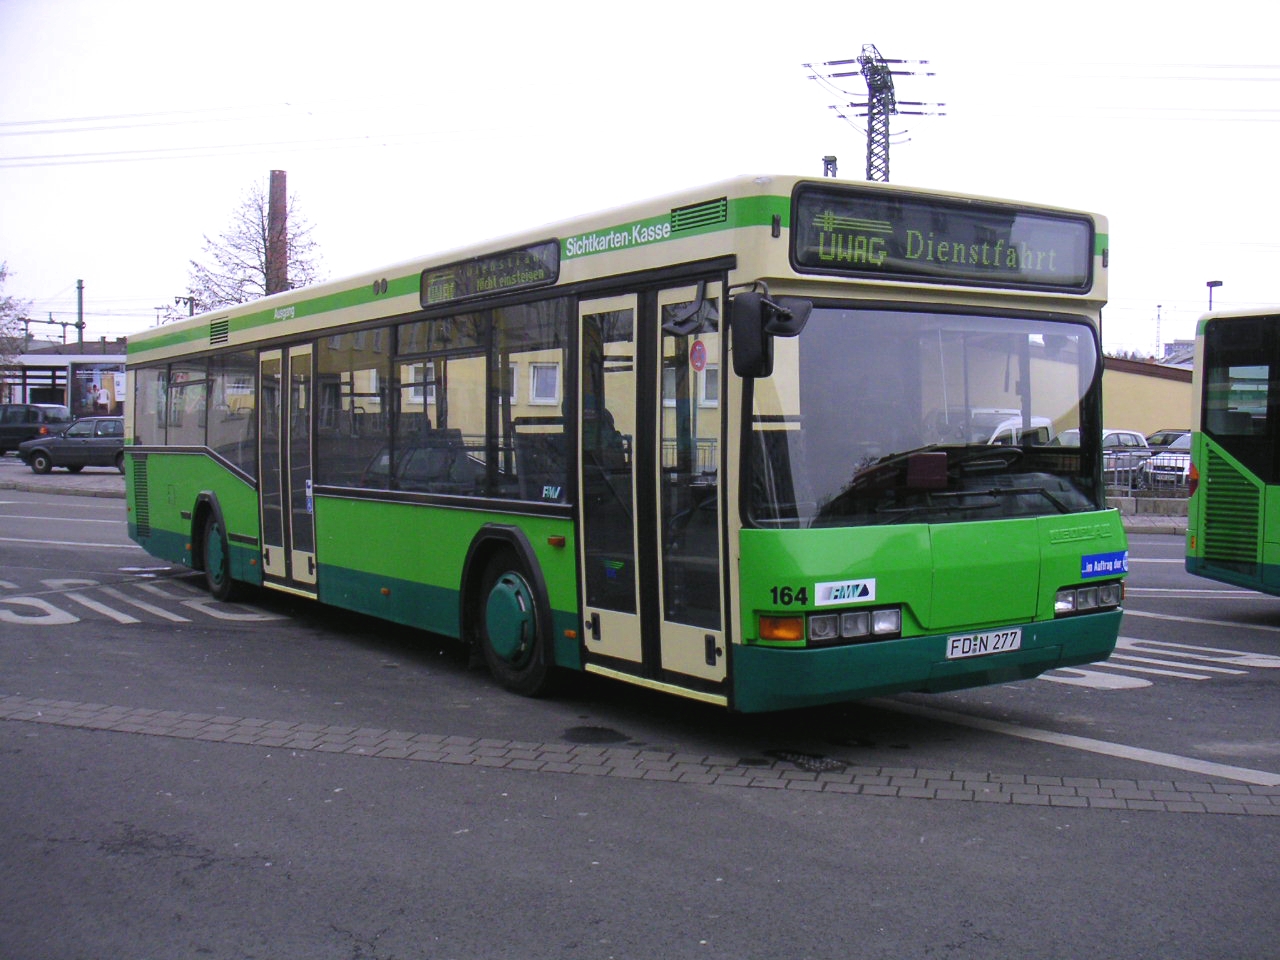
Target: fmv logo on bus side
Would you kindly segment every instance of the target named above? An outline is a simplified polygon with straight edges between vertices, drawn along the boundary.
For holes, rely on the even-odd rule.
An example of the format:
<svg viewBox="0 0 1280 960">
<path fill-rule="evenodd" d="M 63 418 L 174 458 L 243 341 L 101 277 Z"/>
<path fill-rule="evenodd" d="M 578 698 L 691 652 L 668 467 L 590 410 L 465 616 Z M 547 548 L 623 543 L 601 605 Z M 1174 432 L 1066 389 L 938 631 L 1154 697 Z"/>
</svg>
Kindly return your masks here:
<svg viewBox="0 0 1280 960">
<path fill-rule="evenodd" d="M 815 584 L 815 604 L 819 606 L 853 603 L 874 602 L 876 593 L 876 579 L 867 579 L 827 582 Z"/>
</svg>

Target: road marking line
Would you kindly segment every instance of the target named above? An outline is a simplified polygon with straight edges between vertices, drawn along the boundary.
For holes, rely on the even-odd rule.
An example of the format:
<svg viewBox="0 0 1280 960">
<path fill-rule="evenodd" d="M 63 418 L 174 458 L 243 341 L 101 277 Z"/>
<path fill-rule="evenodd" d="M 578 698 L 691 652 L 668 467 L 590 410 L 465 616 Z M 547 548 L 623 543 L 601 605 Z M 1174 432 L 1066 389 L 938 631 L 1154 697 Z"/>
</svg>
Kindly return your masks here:
<svg viewBox="0 0 1280 960">
<path fill-rule="evenodd" d="M 91 598 L 75 592 L 67 592 L 62 595 L 69 599 L 75 600 L 91 610 L 103 615 L 121 624 L 133 624 L 140 623 L 140 620 L 125 613 L 116 610 Z"/>
<path fill-rule="evenodd" d="M 1220 626 L 1238 629 L 1251 629 L 1274 633 L 1280 633 L 1280 627 L 1256 624 L 1179 616 L 1142 611 L 1137 611 L 1126 608 L 1124 612 L 1125 616 L 1134 616 L 1152 619 Z"/>
<path fill-rule="evenodd" d="M 1275 598 L 1260 594 L 1255 591 L 1236 589 L 1216 588 L 1177 588 L 1133 587 L 1126 584 L 1125 595 L 1131 595 L 1175 597 L 1181 596 L 1194 597 L 1212 597 L 1222 599 L 1274 600 Z"/>
<path fill-rule="evenodd" d="M 121 601 L 172 622 L 191 622 L 188 618 L 172 613 L 154 605 L 130 597 L 115 588 L 103 587 L 100 591 Z"/>
<path fill-rule="evenodd" d="M 245 622 L 262 622 L 289 619 L 285 616 L 249 609 L 237 605 L 229 604 L 207 597 L 179 601 L 185 606 L 214 618 L 222 620 Z"/>
<path fill-rule="evenodd" d="M 80 618 L 61 609 L 38 597 L 0 597 L 0 622 L 21 624 L 64 625 L 79 622 Z M 34 609 L 41 612 L 34 615 L 25 615 L 6 608 L 10 605 Z"/>
<path fill-rule="evenodd" d="M 68 546 L 87 548 L 130 549 L 141 549 L 136 543 L 124 544 L 99 543 L 68 541 L 7 537 L 0 537 L 0 542 L 8 542 L 26 544 L 45 545 Z"/>
<path fill-rule="evenodd" d="M 1197 670 L 1230 675 L 1245 675 L 1248 671 L 1208 666 L 1197 662 L 1193 666 L 1186 663 L 1117 653 L 1113 653 L 1107 662 L 1112 662 L 1116 660 L 1160 666 L 1186 669 L 1192 666 Z M 1202 660 L 1207 658 L 1188 657 L 1188 659 Z"/>
<path fill-rule="evenodd" d="M 1114 656 L 1101 663 L 1114 669 L 1191 680 L 1205 680 L 1210 678 L 1205 674 L 1195 674 L 1172 670 L 1164 670 L 1146 667 L 1133 666 L 1114 662 Z"/>
<path fill-rule="evenodd" d="M 183 601 L 201 594 L 195 587 L 181 581 L 170 581 L 164 581 L 169 585 L 173 585 L 182 591 L 181 595 L 170 594 L 158 583 L 152 582 L 135 584 L 140 589 L 166 600 Z"/>
<path fill-rule="evenodd" d="M 82 518 L 64 516 L 46 516 L 5 514 L 3 519 L 53 521 L 75 523 L 118 524 L 126 523 L 125 518 L 115 519 L 104 519 Z"/>
<path fill-rule="evenodd" d="M 1280 786 L 1280 774 L 1195 759 L 1174 754 L 1018 725 L 905 702 L 876 699 L 869 702 L 887 709 L 1013 737 L 1048 743 L 1088 752 L 1183 770 L 1188 772 L 1224 778 L 1262 786 Z"/>
<path fill-rule="evenodd" d="M 1103 690 L 1121 690 L 1138 689 L 1152 686 L 1152 682 L 1144 679 L 1121 676 L 1090 670 L 1084 670 L 1076 668 L 1057 668 L 1041 675 L 1036 679 Z"/>
<path fill-rule="evenodd" d="M 1269 669 L 1280 669 L 1280 656 L 1227 649 L 1121 636 L 1117 640 L 1117 648 L 1132 652 L 1177 657 L 1187 660 L 1216 662 L 1239 666 Z"/>
</svg>

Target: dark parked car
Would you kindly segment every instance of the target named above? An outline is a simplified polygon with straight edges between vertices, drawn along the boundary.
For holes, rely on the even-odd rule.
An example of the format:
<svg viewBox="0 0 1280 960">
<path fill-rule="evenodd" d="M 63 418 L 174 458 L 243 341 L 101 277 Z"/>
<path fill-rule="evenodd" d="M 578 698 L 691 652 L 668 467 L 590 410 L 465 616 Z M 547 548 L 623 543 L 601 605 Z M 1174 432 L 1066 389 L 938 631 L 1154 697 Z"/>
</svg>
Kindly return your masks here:
<svg viewBox="0 0 1280 960">
<path fill-rule="evenodd" d="M 124 470 L 124 426 L 122 417 L 86 417 L 73 422 L 60 434 L 35 438 L 21 443 L 18 448 L 20 458 L 37 474 L 48 474 L 53 467 L 63 467 L 74 474 L 87 466 L 113 466 L 123 474 Z"/>
<path fill-rule="evenodd" d="M 73 419 L 67 406 L 55 404 L 17 403 L 12 404 L 0 404 L 0 457 L 12 450 L 16 450 L 24 440 L 60 433 Z"/>
<path fill-rule="evenodd" d="M 1174 441 L 1183 436 L 1188 435 L 1190 431 L 1185 429 L 1172 429 L 1166 428 L 1157 431 L 1147 436 L 1147 442 L 1149 447 L 1154 448 L 1162 448 L 1170 446 Z"/>
</svg>

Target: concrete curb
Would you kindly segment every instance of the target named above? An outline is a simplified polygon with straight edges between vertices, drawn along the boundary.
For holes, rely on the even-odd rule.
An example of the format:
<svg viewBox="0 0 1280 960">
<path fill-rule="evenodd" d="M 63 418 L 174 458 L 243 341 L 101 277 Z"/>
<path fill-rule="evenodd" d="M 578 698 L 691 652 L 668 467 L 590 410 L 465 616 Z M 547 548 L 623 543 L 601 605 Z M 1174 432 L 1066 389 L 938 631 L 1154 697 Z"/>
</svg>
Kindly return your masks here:
<svg viewBox="0 0 1280 960">
<path fill-rule="evenodd" d="M 1122 516 L 1122 523 L 1126 533 L 1165 534 L 1170 535 L 1185 536 L 1188 528 L 1187 517 L 1144 515 L 1137 516 Z"/>
<path fill-rule="evenodd" d="M 125 493 L 122 482 L 119 490 L 97 489 L 91 487 L 73 488 L 55 483 L 44 484 L 38 481 L 24 481 L 0 480 L 0 490 L 13 490 L 38 493 L 73 495 L 102 498 L 118 499 L 125 500 Z"/>
<path fill-rule="evenodd" d="M 86 468 L 76 475 L 60 469 L 45 475 L 36 475 L 16 457 L 5 456 L 0 459 L 0 490 L 14 490 L 37 493 L 74 495 L 118 499 L 125 499 L 125 477 L 113 468 Z"/>
</svg>

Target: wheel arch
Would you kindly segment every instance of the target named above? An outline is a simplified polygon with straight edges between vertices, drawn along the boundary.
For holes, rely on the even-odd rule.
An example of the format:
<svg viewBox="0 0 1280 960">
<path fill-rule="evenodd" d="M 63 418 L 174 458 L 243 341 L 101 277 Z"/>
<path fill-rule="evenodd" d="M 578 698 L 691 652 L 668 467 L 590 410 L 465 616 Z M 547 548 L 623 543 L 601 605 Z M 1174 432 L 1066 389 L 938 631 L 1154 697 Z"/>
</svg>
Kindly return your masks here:
<svg viewBox="0 0 1280 960">
<path fill-rule="evenodd" d="M 494 554 L 504 549 L 512 550 L 528 575 L 528 582 L 535 595 L 539 632 L 545 637 L 552 638 L 553 623 L 547 586 L 540 564 L 527 536 L 519 527 L 502 524 L 485 524 L 476 534 L 469 545 L 463 566 L 459 595 L 459 627 L 462 641 L 469 643 L 475 640 L 480 604 L 484 601 L 480 594 L 482 577 L 487 563 Z"/>
<path fill-rule="evenodd" d="M 225 532 L 227 528 L 220 503 L 215 492 L 202 490 L 196 497 L 191 514 L 191 568 L 197 570 L 204 570 L 205 546 L 204 542 L 206 518 L 212 515 L 221 529 Z"/>
</svg>

